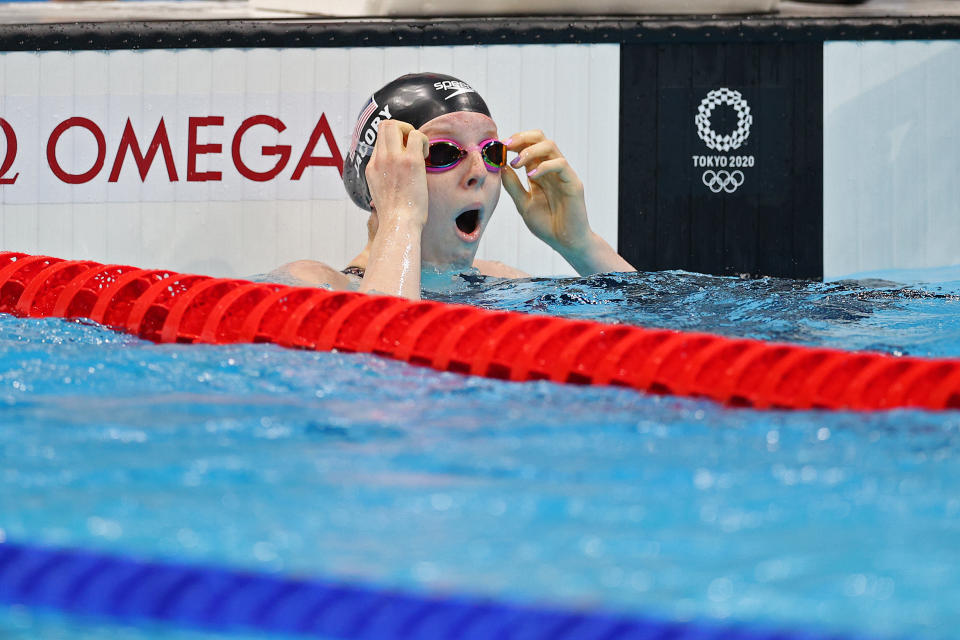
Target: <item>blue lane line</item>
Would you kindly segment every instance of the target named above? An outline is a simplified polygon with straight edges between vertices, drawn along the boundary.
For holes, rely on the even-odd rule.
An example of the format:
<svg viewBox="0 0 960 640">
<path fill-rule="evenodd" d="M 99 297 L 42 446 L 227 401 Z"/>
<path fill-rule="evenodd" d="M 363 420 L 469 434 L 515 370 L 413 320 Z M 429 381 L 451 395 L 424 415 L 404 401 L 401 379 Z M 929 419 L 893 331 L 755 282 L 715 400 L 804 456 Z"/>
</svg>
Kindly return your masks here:
<svg viewBox="0 0 960 640">
<path fill-rule="evenodd" d="M 0 604 L 16 604 L 117 621 L 126 624 L 150 621 L 215 632 L 261 632 L 311 635 L 348 640 L 673 640 L 816 640 L 837 637 L 797 632 L 771 632 L 749 628 L 698 623 L 677 623 L 643 618 L 517 606 L 493 601 L 463 597 L 431 597 L 314 579 L 294 579 L 227 569 L 145 561 L 80 550 L 53 549 L 13 543 L 0 543 Z"/>
</svg>

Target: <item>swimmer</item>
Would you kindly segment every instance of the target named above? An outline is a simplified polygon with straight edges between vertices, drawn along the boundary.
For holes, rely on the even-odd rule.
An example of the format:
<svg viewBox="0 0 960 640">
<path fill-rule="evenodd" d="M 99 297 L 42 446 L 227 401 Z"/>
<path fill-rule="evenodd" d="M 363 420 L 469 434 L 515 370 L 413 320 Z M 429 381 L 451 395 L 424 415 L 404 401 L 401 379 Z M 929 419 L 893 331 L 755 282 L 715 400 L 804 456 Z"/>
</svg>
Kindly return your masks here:
<svg viewBox="0 0 960 640">
<path fill-rule="evenodd" d="M 462 271 L 503 278 L 517 278 L 529 275 L 502 263 L 475 259 L 478 244 L 498 202 L 502 183 L 530 231 L 560 254 L 580 275 L 636 270 L 589 227 L 582 183 L 556 146 L 540 131 L 523 131 L 501 141 L 484 99 L 468 84 L 450 76 L 432 73 L 403 75 L 374 93 L 360 114 L 343 170 L 344 184 L 353 202 L 369 212 L 367 244 L 342 272 L 316 261 L 302 260 L 285 265 L 270 275 L 336 290 L 350 289 L 420 299 L 422 271 Z M 517 175 L 518 168 L 525 171 L 531 188 L 526 189 Z M 507 164 L 507 151 L 519 154 Z"/>
</svg>

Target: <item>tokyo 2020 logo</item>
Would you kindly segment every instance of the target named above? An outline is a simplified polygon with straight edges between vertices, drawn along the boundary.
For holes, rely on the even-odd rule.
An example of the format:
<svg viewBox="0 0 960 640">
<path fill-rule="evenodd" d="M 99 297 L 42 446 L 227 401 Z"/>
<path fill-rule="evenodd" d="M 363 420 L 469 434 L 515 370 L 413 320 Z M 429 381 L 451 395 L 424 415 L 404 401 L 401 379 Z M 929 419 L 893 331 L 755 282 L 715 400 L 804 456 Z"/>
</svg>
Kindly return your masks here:
<svg viewBox="0 0 960 640">
<path fill-rule="evenodd" d="M 753 120 L 749 105 L 740 92 L 725 87 L 709 91 L 699 105 L 694 119 L 699 137 L 709 149 L 723 153 L 738 149 L 744 144 L 749 136 Z M 702 183 L 714 193 L 734 193 L 745 181 L 744 171 L 738 170 L 755 166 L 755 158 L 751 155 L 703 155 L 695 154 L 693 158 L 694 167 L 707 168 L 701 177 Z M 716 107 L 721 105 L 727 105 L 733 108 L 737 116 L 737 125 L 731 133 L 722 136 L 713 129 L 711 118 Z M 739 169 L 731 171 L 725 169 Z"/>
<path fill-rule="evenodd" d="M 727 151 L 739 148 L 746 140 L 749 135 L 753 119 L 749 106 L 739 91 L 732 90 L 724 87 L 717 90 L 710 91 L 700 104 L 695 120 L 699 136 L 709 148 L 719 151 Z M 734 108 L 738 116 L 737 127 L 731 134 L 720 136 L 712 128 L 711 117 L 714 109 L 721 104 L 727 104 Z"/>
</svg>

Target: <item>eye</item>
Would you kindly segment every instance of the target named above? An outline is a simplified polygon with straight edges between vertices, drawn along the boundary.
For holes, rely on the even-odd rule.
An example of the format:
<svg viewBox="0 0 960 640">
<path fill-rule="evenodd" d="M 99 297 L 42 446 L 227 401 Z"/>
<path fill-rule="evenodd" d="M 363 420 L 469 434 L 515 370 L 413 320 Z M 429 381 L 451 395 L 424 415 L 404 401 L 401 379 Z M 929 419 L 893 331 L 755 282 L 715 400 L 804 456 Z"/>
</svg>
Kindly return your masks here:
<svg viewBox="0 0 960 640">
<path fill-rule="evenodd" d="M 484 147 L 484 155 L 486 160 L 491 164 L 500 167 L 502 167 L 505 163 L 506 148 L 504 144 L 498 141 L 493 141 Z"/>
<path fill-rule="evenodd" d="M 441 142 L 432 143 L 429 148 L 429 153 L 425 163 L 432 167 L 443 167 L 451 165 L 457 162 L 460 158 L 462 153 L 460 149 L 450 142 L 440 141 Z"/>
</svg>

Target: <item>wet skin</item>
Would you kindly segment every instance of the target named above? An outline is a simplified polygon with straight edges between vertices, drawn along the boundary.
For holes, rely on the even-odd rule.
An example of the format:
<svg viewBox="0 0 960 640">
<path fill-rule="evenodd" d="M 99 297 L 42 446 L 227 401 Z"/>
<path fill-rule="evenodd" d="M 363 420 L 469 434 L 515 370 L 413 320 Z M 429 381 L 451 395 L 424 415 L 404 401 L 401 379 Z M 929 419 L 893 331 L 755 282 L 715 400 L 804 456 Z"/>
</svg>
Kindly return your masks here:
<svg viewBox="0 0 960 640">
<path fill-rule="evenodd" d="M 478 267 L 482 273 L 499 277 L 523 277 L 523 272 L 498 263 L 475 261 L 478 244 L 498 202 L 502 183 L 530 232 L 556 250 L 581 275 L 604 272 L 635 270 L 604 240 L 593 232 L 588 222 L 583 185 L 555 143 L 538 130 L 519 132 L 503 142 L 517 155 L 507 168 L 491 171 L 482 158 L 478 143 L 497 138 L 497 126 L 487 115 L 471 112 L 448 113 L 426 123 L 418 130 L 403 121 L 385 120 L 380 124 L 373 154 L 365 170 L 373 207 L 368 245 L 350 264 L 366 268 L 358 290 L 419 299 L 422 267 L 446 271 Z M 449 139 L 468 151 L 466 157 L 446 171 L 427 172 L 424 160 L 428 154 L 430 140 Z M 339 289 L 352 287 L 349 278 L 320 263 L 300 261 L 284 268 L 294 276 Z M 525 187 L 514 170 L 525 170 L 529 185 Z"/>
<path fill-rule="evenodd" d="M 421 234 L 422 258 L 424 265 L 434 265 L 441 269 L 465 269 L 472 266 L 480 239 L 500 197 L 500 172 L 490 171 L 483 160 L 479 149 L 474 149 L 458 164 L 447 171 L 427 173 L 428 201 L 428 217 Z M 467 112 L 444 114 L 428 122 L 419 129 L 430 140 L 451 139 L 464 148 L 474 147 L 484 140 L 497 139 L 497 129 L 493 120 L 482 114 Z M 479 210 L 475 228 L 471 228 L 473 220 L 468 220 L 467 232 L 458 228 L 457 217 L 471 210 Z"/>
</svg>

